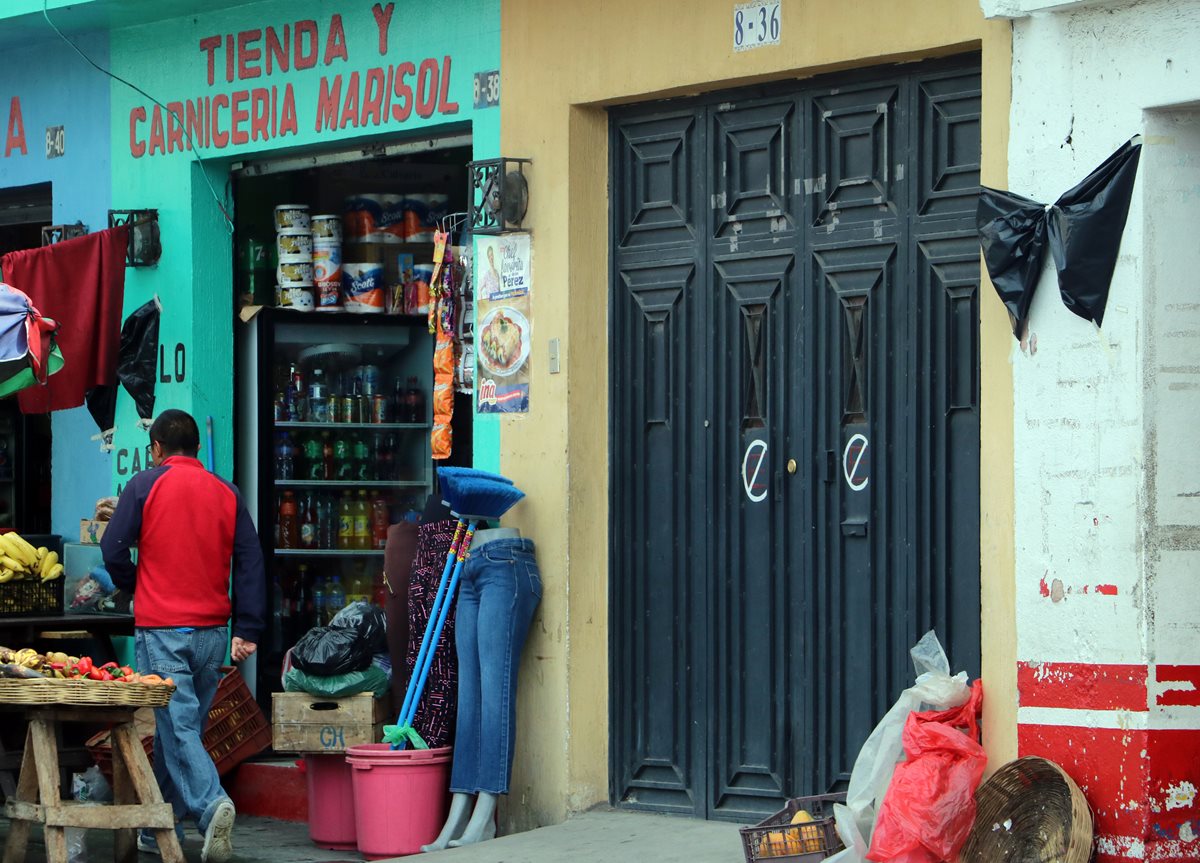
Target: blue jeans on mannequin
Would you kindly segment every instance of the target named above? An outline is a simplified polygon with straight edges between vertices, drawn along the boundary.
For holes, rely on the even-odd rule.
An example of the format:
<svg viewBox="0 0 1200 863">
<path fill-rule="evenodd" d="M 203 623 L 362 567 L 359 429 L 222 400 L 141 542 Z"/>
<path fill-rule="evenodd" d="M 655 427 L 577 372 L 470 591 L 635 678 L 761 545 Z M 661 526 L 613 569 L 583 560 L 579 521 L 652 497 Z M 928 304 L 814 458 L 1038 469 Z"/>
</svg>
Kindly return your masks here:
<svg viewBox="0 0 1200 863">
<path fill-rule="evenodd" d="M 471 551 L 461 574 L 456 614 L 456 642 L 458 658 L 458 711 L 450 790 L 457 793 L 478 793 L 505 794 L 509 790 L 515 735 L 516 691 L 520 657 L 530 623 L 543 591 L 532 539 L 497 539 Z"/>
<path fill-rule="evenodd" d="M 218 804 L 226 798 L 215 766 L 202 741 L 204 726 L 221 678 L 221 667 L 228 644 L 226 627 L 186 629 L 137 629 L 135 636 L 136 660 L 140 671 L 173 678 L 177 689 L 166 707 L 155 709 L 154 773 L 165 801 L 172 805 L 177 821 L 177 833 L 182 837 L 182 828 L 178 823 L 187 818 L 195 819 L 201 833 L 205 832 Z M 144 832 L 143 837 L 152 840 L 152 834 Z"/>
</svg>

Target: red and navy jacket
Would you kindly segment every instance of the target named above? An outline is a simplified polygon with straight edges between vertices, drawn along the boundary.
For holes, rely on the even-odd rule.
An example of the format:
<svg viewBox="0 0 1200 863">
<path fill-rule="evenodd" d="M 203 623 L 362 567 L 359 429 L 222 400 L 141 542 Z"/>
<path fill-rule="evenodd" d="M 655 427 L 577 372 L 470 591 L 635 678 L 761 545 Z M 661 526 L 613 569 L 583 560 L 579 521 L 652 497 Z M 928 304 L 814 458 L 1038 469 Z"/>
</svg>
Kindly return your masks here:
<svg viewBox="0 0 1200 863">
<path fill-rule="evenodd" d="M 233 615 L 233 635 L 257 643 L 265 625 L 266 589 L 262 552 L 253 523 L 236 487 L 207 471 L 198 459 L 171 455 L 159 466 L 136 473 L 126 486 L 101 541 L 104 562 L 115 586 L 134 593 L 135 626 L 148 628 L 223 627 Z M 130 550 L 135 544 L 138 549 L 138 564 L 133 564 Z M 230 598 L 230 566 L 232 560 L 232 602 Z"/>
</svg>

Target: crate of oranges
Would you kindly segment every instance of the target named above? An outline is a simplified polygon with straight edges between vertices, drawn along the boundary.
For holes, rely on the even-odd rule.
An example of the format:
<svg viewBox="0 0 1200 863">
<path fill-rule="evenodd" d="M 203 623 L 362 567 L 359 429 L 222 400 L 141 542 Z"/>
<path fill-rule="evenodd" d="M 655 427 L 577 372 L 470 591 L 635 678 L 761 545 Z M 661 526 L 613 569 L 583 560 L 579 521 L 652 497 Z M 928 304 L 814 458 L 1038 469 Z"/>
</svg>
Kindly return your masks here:
<svg viewBox="0 0 1200 863">
<path fill-rule="evenodd" d="M 834 794 L 789 799 L 784 808 L 754 826 L 740 828 L 746 863 L 765 860 L 816 863 L 844 848 L 834 826 L 833 803 L 845 803 L 845 794 Z"/>
</svg>

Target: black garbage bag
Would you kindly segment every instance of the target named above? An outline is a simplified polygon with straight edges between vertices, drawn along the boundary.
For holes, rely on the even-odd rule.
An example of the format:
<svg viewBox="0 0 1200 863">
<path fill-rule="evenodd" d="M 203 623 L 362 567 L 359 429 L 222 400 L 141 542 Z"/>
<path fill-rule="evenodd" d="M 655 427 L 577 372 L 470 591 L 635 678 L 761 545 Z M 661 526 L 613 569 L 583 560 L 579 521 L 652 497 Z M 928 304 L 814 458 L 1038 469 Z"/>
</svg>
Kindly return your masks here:
<svg viewBox="0 0 1200 863">
<path fill-rule="evenodd" d="M 1101 325 L 1131 200 L 1142 145 L 1131 139 L 1050 207 L 1014 193 L 983 187 L 977 209 L 977 227 L 989 276 L 1009 312 L 1017 339 L 1023 336 L 1035 290 L 1040 277 L 1047 239 L 1055 261 L 1061 298 L 1072 313 Z"/>
<path fill-rule="evenodd" d="M 363 601 L 357 601 L 348 605 L 337 613 L 330 623 L 330 628 L 353 629 L 364 643 L 372 655 L 387 652 L 386 623 L 386 615 L 383 609 Z"/>
<path fill-rule="evenodd" d="M 157 372 L 160 311 L 159 302 L 155 299 L 142 305 L 125 320 L 122 330 L 117 367 L 117 376 L 120 383 L 134 400 L 138 416 L 143 420 L 149 421 L 153 418 Z"/>
<path fill-rule="evenodd" d="M 309 675 L 331 676 L 364 670 L 370 666 L 373 656 L 386 650 L 386 624 L 383 610 L 363 602 L 356 602 L 339 612 L 329 626 L 313 628 L 298 641 L 291 651 L 292 664 Z"/>
<path fill-rule="evenodd" d="M 86 402 L 89 412 L 96 423 L 101 433 L 101 450 L 106 452 L 112 449 L 118 387 L 114 384 L 106 384 L 90 388 L 86 394 Z"/>
<path fill-rule="evenodd" d="M 292 664 L 309 675 L 328 677 L 364 670 L 371 665 L 372 653 L 361 641 L 354 630 L 329 627 L 315 627 L 301 637 L 291 651 Z"/>
</svg>

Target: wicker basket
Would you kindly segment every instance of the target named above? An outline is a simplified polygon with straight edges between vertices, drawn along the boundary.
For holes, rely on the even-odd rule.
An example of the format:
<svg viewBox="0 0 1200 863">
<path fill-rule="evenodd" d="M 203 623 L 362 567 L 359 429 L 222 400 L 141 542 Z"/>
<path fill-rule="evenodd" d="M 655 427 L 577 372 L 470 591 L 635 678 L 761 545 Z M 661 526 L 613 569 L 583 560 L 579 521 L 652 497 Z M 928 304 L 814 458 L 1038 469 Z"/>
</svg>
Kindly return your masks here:
<svg viewBox="0 0 1200 863">
<path fill-rule="evenodd" d="M 175 686 L 68 679 L 33 678 L 29 679 L 0 679 L 0 703 L 31 706 L 49 705 L 143 707 L 165 707 L 175 690 Z"/>
<path fill-rule="evenodd" d="M 833 803 L 845 803 L 845 793 L 789 799 L 783 809 L 754 826 L 740 828 L 745 860 L 750 863 L 762 860 L 799 861 L 815 863 L 844 848 L 834 826 Z M 791 819 L 801 810 L 807 811 L 813 820 L 805 823 L 792 824 Z"/>
<path fill-rule="evenodd" d="M 961 863 L 989 863 L 993 861 L 1052 860 L 1064 863 L 1088 863 L 1093 847 L 1093 824 L 1091 811 L 1081 790 L 1057 764 L 1038 757 L 1026 757 L 1003 766 L 976 791 L 977 814 L 975 823 L 960 856 Z"/>
</svg>

